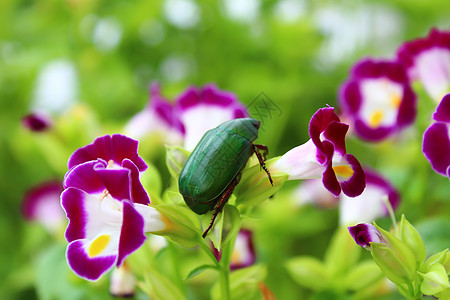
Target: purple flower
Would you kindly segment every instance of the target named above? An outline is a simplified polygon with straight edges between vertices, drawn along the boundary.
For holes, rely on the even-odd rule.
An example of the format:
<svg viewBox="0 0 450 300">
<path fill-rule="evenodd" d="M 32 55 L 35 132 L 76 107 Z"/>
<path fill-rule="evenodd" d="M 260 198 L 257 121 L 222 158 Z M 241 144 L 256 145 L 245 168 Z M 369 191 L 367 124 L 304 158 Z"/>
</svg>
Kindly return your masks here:
<svg viewBox="0 0 450 300">
<path fill-rule="evenodd" d="M 51 181 L 45 182 L 33 187 L 26 192 L 22 206 L 22 212 L 25 219 L 32 221 L 36 221 L 40 223 L 50 232 L 58 231 L 63 225 L 65 221 L 64 212 L 61 208 L 60 203 L 60 195 L 63 190 L 61 182 L 55 180 Z"/>
<path fill-rule="evenodd" d="M 241 229 L 238 234 L 236 238 L 230 264 L 230 269 L 233 270 L 250 266 L 254 264 L 256 260 L 254 247 L 253 243 L 252 232 L 247 229 Z"/>
<path fill-rule="evenodd" d="M 450 31 L 440 31 L 437 29 L 432 29 L 427 37 L 418 39 L 404 43 L 397 51 L 398 59 L 404 64 L 407 69 L 408 75 L 411 80 L 420 80 L 428 94 L 438 103 L 445 94 L 449 92 L 450 88 Z"/>
<path fill-rule="evenodd" d="M 389 212 L 383 200 L 386 196 L 392 208 L 395 209 L 398 207 L 400 200 L 400 196 L 397 190 L 384 178 L 375 172 L 365 168 L 364 170 L 366 181 L 366 187 L 362 194 L 353 198 L 341 194 L 339 198 L 340 212 L 340 223 L 344 225 L 361 222 L 372 222 L 376 219 L 383 216 L 388 216 Z"/>
<path fill-rule="evenodd" d="M 125 263 L 121 267 L 114 270 L 112 272 L 109 291 L 112 296 L 114 297 L 129 298 L 134 296 L 135 292 L 135 288 L 137 281 L 134 275 L 129 269 Z"/>
<path fill-rule="evenodd" d="M 386 243 L 380 232 L 373 225 L 366 223 L 361 223 L 354 226 L 348 227 L 349 232 L 357 244 L 363 248 L 370 249 L 370 243 Z"/>
<path fill-rule="evenodd" d="M 185 138 L 184 147 L 189 150 L 194 149 L 196 145 L 207 130 L 214 128 L 226 121 L 237 118 L 247 117 L 248 115 L 244 106 L 238 102 L 237 97 L 233 94 L 229 92 L 220 90 L 213 84 L 209 84 L 200 89 L 195 87 L 190 87 L 181 95 L 177 98 L 176 107 L 181 121 L 185 129 Z"/>
<path fill-rule="evenodd" d="M 172 104 L 161 96 L 160 91 L 159 83 L 153 83 L 150 88 L 150 100 L 145 108 L 131 119 L 126 126 L 125 131 L 127 134 L 135 138 L 141 138 L 147 135 L 158 134 L 169 144 L 180 144 L 183 139 L 184 133 L 184 128 L 175 112 L 175 109 Z"/>
<path fill-rule="evenodd" d="M 40 113 L 32 113 L 27 115 L 22 118 L 22 122 L 23 126 L 27 128 L 31 131 L 38 132 L 42 132 L 47 130 L 51 128 L 52 126 L 52 122 L 50 118 L 46 114 Z"/>
<path fill-rule="evenodd" d="M 343 113 L 347 119 L 351 120 L 353 126 L 356 134 L 361 138 L 368 141 L 379 141 L 398 132 L 413 122 L 416 115 L 416 97 L 411 88 L 405 68 L 401 63 L 389 61 L 375 61 L 368 58 L 357 63 L 353 68 L 351 72 L 350 77 L 340 88 L 339 97 L 340 105 Z"/>
<path fill-rule="evenodd" d="M 329 107 L 320 109 L 312 116 L 309 126 L 309 134 L 311 139 L 304 144 L 292 149 L 277 160 L 271 168 L 271 173 L 281 172 L 289 175 L 289 180 L 303 179 L 322 178 L 323 185 L 332 193 L 337 196 L 342 192 L 349 196 L 354 197 L 360 195 L 363 191 L 365 187 L 365 178 L 363 170 L 358 160 L 351 154 L 346 154 L 345 137 L 348 129 L 348 125 L 340 122 L 339 118 L 334 112 L 334 108 Z"/>
<path fill-rule="evenodd" d="M 433 115 L 433 119 L 436 121 L 424 132 L 423 141 L 423 151 L 425 156 L 431 164 L 433 169 L 438 173 L 444 176 L 448 176 L 450 179 L 450 94 L 447 94 L 441 101 L 438 106 L 435 113 Z"/>
<path fill-rule="evenodd" d="M 119 268 L 127 256 L 139 248 L 146 241 L 145 232 L 162 230 L 167 227 L 157 210 L 147 205 L 151 202 L 139 180 L 139 172 L 147 167 L 144 161 L 137 155 L 137 141 L 122 135 L 98 137 L 93 143 L 75 151 L 69 159 L 69 170 L 64 179 L 65 190 L 61 195 L 61 204 L 69 220 L 65 235 L 69 244 L 67 248 L 66 255 L 70 268 L 79 276 L 88 280 L 96 280 L 115 265 Z"/>
</svg>

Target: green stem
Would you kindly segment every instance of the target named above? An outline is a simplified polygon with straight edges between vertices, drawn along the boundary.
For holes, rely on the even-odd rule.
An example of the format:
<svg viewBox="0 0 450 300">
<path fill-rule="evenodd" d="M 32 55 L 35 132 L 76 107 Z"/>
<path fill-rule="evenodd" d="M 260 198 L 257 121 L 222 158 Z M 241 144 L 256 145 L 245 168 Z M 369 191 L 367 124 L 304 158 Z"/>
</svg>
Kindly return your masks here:
<svg viewBox="0 0 450 300">
<path fill-rule="evenodd" d="M 382 199 L 387 208 L 392 222 L 395 230 L 397 233 L 397 224 L 394 211 L 392 206 L 388 198 L 388 196 L 384 196 Z"/>
<path fill-rule="evenodd" d="M 230 282 L 229 278 L 230 272 L 230 265 L 232 252 L 234 247 L 235 237 L 234 238 L 230 240 L 227 244 L 222 250 L 222 254 L 220 264 L 221 265 L 220 272 L 220 282 L 222 298 L 223 299 L 227 300 L 231 299 L 230 290 Z"/>
<path fill-rule="evenodd" d="M 218 270 L 221 267 L 219 263 L 209 247 L 206 244 L 204 239 L 199 236 L 198 243 L 198 244 L 205 254 L 210 258 L 213 263 L 217 268 Z"/>
</svg>

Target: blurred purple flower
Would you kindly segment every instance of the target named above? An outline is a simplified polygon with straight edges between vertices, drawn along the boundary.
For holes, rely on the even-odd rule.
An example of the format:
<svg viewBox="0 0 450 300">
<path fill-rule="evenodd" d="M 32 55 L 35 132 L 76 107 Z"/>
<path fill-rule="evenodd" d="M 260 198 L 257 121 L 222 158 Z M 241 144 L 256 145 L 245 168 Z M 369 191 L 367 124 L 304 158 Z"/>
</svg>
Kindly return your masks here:
<svg viewBox="0 0 450 300">
<path fill-rule="evenodd" d="M 348 227 L 349 232 L 357 244 L 363 248 L 370 249 L 370 243 L 386 243 L 380 232 L 371 224 L 365 223 L 361 223 L 354 226 Z"/>
<path fill-rule="evenodd" d="M 51 128 L 52 127 L 52 123 L 51 119 L 47 115 L 43 113 L 39 113 L 35 112 L 36 113 L 31 113 L 27 115 L 22 118 L 22 125 L 31 131 L 36 132 L 42 132 L 47 130 Z"/>
<path fill-rule="evenodd" d="M 410 85 L 406 71 L 403 65 L 397 62 L 389 61 L 375 61 L 368 58 L 357 63 L 351 71 L 350 77 L 340 88 L 339 99 L 342 112 L 346 119 L 351 120 L 352 124 L 357 135 L 361 138 L 368 141 L 380 141 L 398 132 L 409 125 L 413 123 L 416 115 L 416 97 Z"/>
<path fill-rule="evenodd" d="M 423 151 L 426 158 L 431 163 L 432 167 L 437 173 L 450 178 L 450 94 L 447 94 L 441 101 L 438 106 L 435 113 L 433 115 L 433 119 L 436 121 L 424 132 L 423 141 Z"/>
<path fill-rule="evenodd" d="M 246 229 L 241 229 L 238 234 L 236 238 L 230 264 L 230 269 L 233 270 L 250 266 L 254 264 L 256 260 L 255 252 L 253 242 L 253 234 L 250 230 Z"/>
<path fill-rule="evenodd" d="M 22 205 L 22 213 L 26 220 L 32 221 L 36 221 L 43 225 L 49 232 L 54 232 L 59 230 L 65 223 L 64 211 L 61 209 L 60 202 L 60 194 L 64 190 L 60 181 L 55 180 L 41 183 L 33 187 L 26 192 Z"/>
<path fill-rule="evenodd" d="M 213 84 L 209 84 L 202 88 L 190 87 L 181 95 L 177 99 L 176 104 L 176 108 L 185 129 L 185 136 L 184 147 L 189 150 L 193 150 L 206 131 L 216 127 L 222 123 L 231 119 L 247 117 L 248 115 L 244 106 L 239 102 L 234 94 L 229 92 L 220 90 Z"/>
<path fill-rule="evenodd" d="M 377 173 L 364 167 L 366 179 L 366 187 L 362 194 L 356 197 L 352 198 L 345 195 L 340 195 L 339 199 L 340 211 L 340 223 L 345 225 L 350 224 L 354 224 L 360 222 L 372 222 L 379 217 L 388 216 L 389 212 L 383 200 L 385 196 L 394 210 L 398 207 L 400 200 L 400 196 L 398 192 L 387 180 Z"/>
<path fill-rule="evenodd" d="M 149 206 L 149 197 L 139 181 L 139 171 L 148 167 L 137 153 L 138 142 L 122 135 L 99 137 L 91 144 L 75 151 L 69 159 L 68 165 L 69 169 L 64 180 L 65 189 L 61 195 L 61 204 L 69 220 L 65 235 L 69 244 L 67 248 L 66 255 L 69 266 L 78 276 L 88 280 L 96 280 L 115 265 L 119 268 L 125 259 L 129 255 L 140 247 L 146 239 L 145 232 L 163 230 L 166 226 L 159 213 L 153 208 Z"/>
<path fill-rule="evenodd" d="M 129 269 L 126 264 L 124 264 L 118 268 L 113 270 L 112 272 L 109 291 L 112 296 L 115 297 L 128 298 L 133 297 L 135 293 L 135 289 L 137 281 L 135 276 Z"/>
<path fill-rule="evenodd" d="M 243 104 L 240 103 L 235 95 L 229 92 L 218 89 L 214 84 L 208 84 L 201 88 L 192 86 L 186 89 L 182 94 L 178 96 L 174 104 L 172 104 L 160 95 L 159 85 L 155 83 L 150 87 L 151 98 L 149 103 L 145 109 L 132 118 L 126 127 L 126 132 L 132 136 L 139 138 L 147 134 L 154 133 L 159 133 L 163 135 L 167 143 L 174 144 L 184 141 L 184 147 L 189 150 L 193 149 L 204 134 L 208 130 L 216 127 L 223 122 L 236 118 L 247 117 L 248 115 Z"/>
<path fill-rule="evenodd" d="M 135 138 L 141 138 L 146 135 L 157 134 L 161 135 L 168 144 L 179 144 L 183 140 L 184 132 L 184 128 L 176 114 L 175 109 L 172 104 L 161 96 L 160 91 L 160 87 L 158 83 L 153 83 L 150 88 L 150 99 L 146 107 L 129 121 L 125 128 L 126 134 Z"/>
<path fill-rule="evenodd" d="M 430 32 L 427 37 L 417 39 L 405 43 L 398 49 L 397 54 L 398 59 L 404 64 L 407 69 L 408 75 L 411 80 L 420 80 L 428 94 L 438 103 L 450 90 L 450 31 L 443 31 L 433 28 Z"/>
<path fill-rule="evenodd" d="M 323 185 L 334 195 L 337 196 L 342 192 L 349 196 L 354 197 L 360 195 L 363 191 L 365 187 L 365 176 L 359 161 L 351 154 L 346 153 L 345 136 L 348 129 L 348 125 L 340 122 L 339 118 L 334 112 L 334 108 L 329 107 L 320 109 L 312 116 L 309 126 L 309 134 L 311 139 L 302 145 L 294 148 L 289 151 L 277 160 L 271 168 L 271 173 L 281 172 L 289 175 L 289 180 L 303 179 L 322 178 Z"/>
</svg>

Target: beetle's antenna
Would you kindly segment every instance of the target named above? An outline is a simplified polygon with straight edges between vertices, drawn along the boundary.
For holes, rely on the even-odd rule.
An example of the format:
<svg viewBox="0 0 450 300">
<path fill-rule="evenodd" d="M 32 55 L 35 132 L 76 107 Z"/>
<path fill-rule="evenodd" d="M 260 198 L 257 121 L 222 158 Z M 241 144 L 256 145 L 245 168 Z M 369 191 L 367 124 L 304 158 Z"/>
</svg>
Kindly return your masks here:
<svg viewBox="0 0 450 300">
<path fill-rule="evenodd" d="M 270 171 L 267 168 L 264 161 L 266 160 L 266 159 L 265 155 L 268 153 L 268 149 L 267 146 L 263 145 L 256 145 L 252 143 L 253 150 L 257 157 L 259 161 L 259 163 L 261 167 L 267 174 L 270 182 L 273 187 L 273 181 L 271 177 Z M 263 157 L 259 151 L 260 148 L 263 152 Z"/>
<path fill-rule="evenodd" d="M 219 202 L 218 202 L 214 211 L 213 214 L 211 221 L 209 225 L 202 235 L 204 239 L 212 227 L 217 216 L 219 212 L 220 213 L 227 202 L 237 184 L 238 184 L 240 178 L 235 178 L 230 184 L 229 186 L 222 195 Z"/>
</svg>

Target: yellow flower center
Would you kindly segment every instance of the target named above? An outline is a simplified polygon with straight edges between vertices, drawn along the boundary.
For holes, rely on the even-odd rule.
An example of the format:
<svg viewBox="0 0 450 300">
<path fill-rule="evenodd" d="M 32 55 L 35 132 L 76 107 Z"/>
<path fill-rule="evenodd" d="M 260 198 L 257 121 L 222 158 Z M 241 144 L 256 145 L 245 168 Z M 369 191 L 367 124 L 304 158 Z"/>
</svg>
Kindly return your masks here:
<svg viewBox="0 0 450 300">
<path fill-rule="evenodd" d="M 338 166 L 334 166 L 333 169 L 336 175 L 346 180 L 353 176 L 354 172 L 352 168 L 350 166 L 344 165 L 340 165 Z"/>
<path fill-rule="evenodd" d="M 90 257 L 94 257 L 100 254 L 106 248 L 109 243 L 111 239 L 110 235 L 102 234 L 104 235 L 101 235 L 94 240 L 89 247 L 88 252 L 88 256 Z"/>
<path fill-rule="evenodd" d="M 373 128 L 375 128 L 379 126 L 383 119 L 384 115 L 383 111 L 381 110 L 375 110 L 371 115 L 369 119 L 369 126 Z"/>
</svg>

